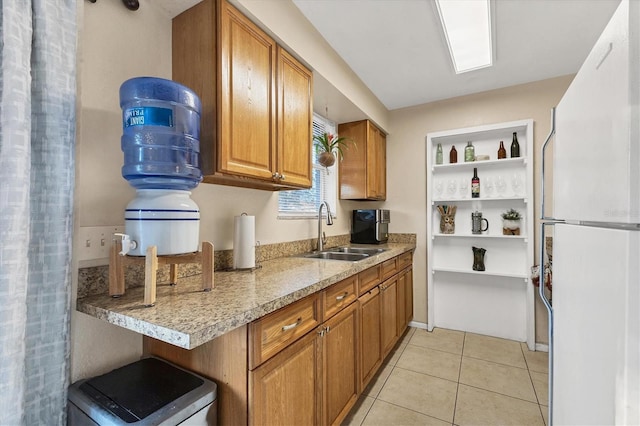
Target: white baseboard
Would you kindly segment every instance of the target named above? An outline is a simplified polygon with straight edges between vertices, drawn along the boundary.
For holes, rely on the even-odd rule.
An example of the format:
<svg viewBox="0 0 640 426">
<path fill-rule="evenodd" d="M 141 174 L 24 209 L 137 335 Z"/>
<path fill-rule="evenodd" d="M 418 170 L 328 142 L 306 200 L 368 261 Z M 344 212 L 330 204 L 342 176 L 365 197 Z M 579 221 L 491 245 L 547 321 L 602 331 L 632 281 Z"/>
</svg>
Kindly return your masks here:
<svg viewBox="0 0 640 426">
<path fill-rule="evenodd" d="M 536 343 L 535 346 L 535 350 L 538 351 L 545 352 L 549 352 L 549 348 L 548 344 Z"/>
<path fill-rule="evenodd" d="M 410 321 L 408 325 L 411 327 L 419 328 L 422 329 L 426 329 L 428 328 L 426 323 L 419 322 L 415 321 Z"/>
</svg>

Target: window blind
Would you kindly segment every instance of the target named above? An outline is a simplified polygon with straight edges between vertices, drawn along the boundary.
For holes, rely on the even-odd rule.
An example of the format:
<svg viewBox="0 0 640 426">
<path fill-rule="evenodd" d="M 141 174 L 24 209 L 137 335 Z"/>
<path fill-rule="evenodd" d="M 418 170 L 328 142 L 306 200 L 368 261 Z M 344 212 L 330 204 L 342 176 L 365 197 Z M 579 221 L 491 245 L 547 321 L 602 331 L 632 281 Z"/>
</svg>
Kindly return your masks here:
<svg viewBox="0 0 640 426">
<path fill-rule="evenodd" d="M 314 148 L 312 150 L 312 188 L 305 190 L 299 190 L 283 191 L 279 192 L 279 218 L 285 219 L 296 218 L 304 218 L 317 217 L 317 212 L 321 202 L 327 201 L 331 207 L 332 212 L 334 216 L 337 202 L 337 165 L 327 168 L 317 163 L 317 156 Z M 336 124 L 323 117 L 314 113 L 313 120 L 313 136 L 320 135 L 325 132 L 335 134 L 336 132 Z"/>
</svg>

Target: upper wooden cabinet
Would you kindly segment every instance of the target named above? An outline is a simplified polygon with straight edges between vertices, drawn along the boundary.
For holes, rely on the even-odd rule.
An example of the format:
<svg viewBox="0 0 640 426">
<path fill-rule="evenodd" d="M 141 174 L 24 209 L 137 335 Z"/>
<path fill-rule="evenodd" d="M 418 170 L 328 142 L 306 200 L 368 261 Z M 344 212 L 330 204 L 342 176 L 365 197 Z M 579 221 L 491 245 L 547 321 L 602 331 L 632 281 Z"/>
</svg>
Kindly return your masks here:
<svg viewBox="0 0 640 426">
<path fill-rule="evenodd" d="M 371 200 L 386 200 L 386 134 L 367 120 L 340 124 L 338 130 L 339 136 L 350 138 L 355 142 L 356 146 L 345 150 L 343 160 L 339 163 L 340 199 Z"/>
<path fill-rule="evenodd" d="M 278 45 L 277 53 L 277 169 L 280 174 L 281 183 L 303 187 L 312 187 L 311 176 L 312 170 L 311 161 L 313 112 L 312 107 L 312 72 L 282 48 Z"/>
<path fill-rule="evenodd" d="M 309 188 L 311 184 L 312 98 L 312 73 L 291 55 L 278 46 L 273 39 L 236 9 L 224 0 L 205 0 L 173 19 L 173 79 L 193 89 L 202 101 L 200 145 L 201 165 L 204 176 L 204 182 L 274 190 L 296 188 Z"/>
<path fill-rule="evenodd" d="M 276 116 L 275 109 L 275 82 L 276 42 L 263 32 L 233 7 L 223 1 L 221 5 L 220 50 L 220 73 L 219 112 L 220 116 L 218 140 L 219 148 L 218 171 L 239 176 L 249 176 L 269 181 L 276 170 L 275 159 Z M 179 74 L 174 61 L 174 78 Z M 189 67 L 195 66 L 187 61 L 185 65 Z"/>
</svg>

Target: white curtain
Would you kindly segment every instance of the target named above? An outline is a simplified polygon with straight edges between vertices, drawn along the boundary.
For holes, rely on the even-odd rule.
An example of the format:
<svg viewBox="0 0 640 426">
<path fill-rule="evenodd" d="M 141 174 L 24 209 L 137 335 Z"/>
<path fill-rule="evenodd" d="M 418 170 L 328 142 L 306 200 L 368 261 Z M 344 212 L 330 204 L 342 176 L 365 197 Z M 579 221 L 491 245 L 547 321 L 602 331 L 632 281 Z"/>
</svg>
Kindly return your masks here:
<svg viewBox="0 0 640 426">
<path fill-rule="evenodd" d="M 68 381 L 72 222 L 74 177 L 75 111 L 76 81 L 76 0 L 0 0 L 0 310 L 0 425 L 61 425 L 65 423 L 65 409 Z"/>
</svg>

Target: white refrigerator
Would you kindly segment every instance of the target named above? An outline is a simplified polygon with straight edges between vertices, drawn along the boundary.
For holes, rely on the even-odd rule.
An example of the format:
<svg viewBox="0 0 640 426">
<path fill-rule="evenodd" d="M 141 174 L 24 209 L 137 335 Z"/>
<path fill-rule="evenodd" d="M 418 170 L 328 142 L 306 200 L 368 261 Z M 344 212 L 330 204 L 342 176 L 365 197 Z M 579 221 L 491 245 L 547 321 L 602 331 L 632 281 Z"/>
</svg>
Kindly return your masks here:
<svg viewBox="0 0 640 426">
<path fill-rule="evenodd" d="M 640 105 L 640 0 L 623 0 L 555 110 L 552 168 L 543 166 L 542 178 L 552 170 L 553 210 L 549 217 L 543 217 L 542 236 L 553 234 L 551 333 L 550 368 L 551 420 L 554 425 L 587 425 L 640 424 Z"/>
</svg>

